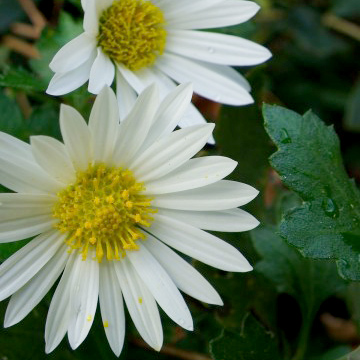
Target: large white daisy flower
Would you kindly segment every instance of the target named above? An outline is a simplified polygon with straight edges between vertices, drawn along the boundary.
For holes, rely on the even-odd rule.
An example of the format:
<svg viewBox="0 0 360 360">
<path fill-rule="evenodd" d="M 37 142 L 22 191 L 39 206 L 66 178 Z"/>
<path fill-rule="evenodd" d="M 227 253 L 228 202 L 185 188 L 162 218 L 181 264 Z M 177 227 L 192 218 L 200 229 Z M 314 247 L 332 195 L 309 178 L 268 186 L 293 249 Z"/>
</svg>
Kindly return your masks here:
<svg viewBox="0 0 360 360">
<path fill-rule="evenodd" d="M 175 83 L 193 82 L 195 92 L 204 97 L 222 103 L 232 105 L 242 105 L 252 103 L 252 98 L 249 94 L 250 87 L 246 79 L 230 66 L 245 66 L 258 64 L 267 60 L 271 55 L 267 49 L 248 40 L 235 36 L 198 30 L 234 25 L 247 21 L 258 11 L 259 6 L 251 1 L 232 0 L 83 0 L 84 16 L 84 32 L 64 46 L 55 56 L 49 66 L 55 73 L 46 92 L 53 95 L 61 95 L 72 91 L 89 80 L 88 90 L 96 95 L 106 85 L 111 85 L 116 75 L 117 93 L 121 115 L 127 115 L 129 100 L 133 99 L 146 87 L 154 82 L 158 84 L 161 97 L 175 87 Z M 191 113 L 180 122 L 180 128 L 205 121 L 195 108 L 191 108 Z"/>
<path fill-rule="evenodd" d="M 18 323 L 38 304 L 60 276 L 60 281 L 53 296 L 47 317 L 45 330 L 46 352 L 54 350 L 67 332 L 71 347 L 75 349 L 82 343 L 91 328 L 99 298 L 103 326 L 112 350 L 119 356 L 123 345 L 125 328 L 123 298 L 137 329 L 146 342 L 159 351 L 164 340 L 157 303 L 177 324 L 188 330 L 193 330 L 192 316 L 178 289 L 201 301 L 213 304 L 222 304 L 220 297 L 207 280 L 171 248 L 222 270 L 243 272 L 251 270 L 251 266 L 239 251 L 227 243 L 203 230 L 244 231 L 254 228 L 259 223 L 256 219 L 237 207 L 245 204 L 257 196 L 257 191 L 249 185 L 222 179 L 235 169 L 236 162 L 228 158 L 217 156 L 190 159 L 203 147 L 213 130 L 213 124 L 204 124 L 173 131 L 191 99 L 191 86 L 187 84 L 178 87 L 160 103 L 155 86 L 149 87 L 141 94 L 127 117 L 120 124 L 116 97 L 110 88 L 104 88 L 95 100 L 88 126 L 77 110 L 63 104 L 60 113 L 60 125 L 64 143 L 46 136 L 32 136 L 30 145 L 4 133 L 0 133 L 0 183 L 14 192 L 0 194 L 0 243 L 7 243 L 36 236 L 0 266 L 0 301 L 11 296 L 5 317 L 5 328 Z"/>
</svg>

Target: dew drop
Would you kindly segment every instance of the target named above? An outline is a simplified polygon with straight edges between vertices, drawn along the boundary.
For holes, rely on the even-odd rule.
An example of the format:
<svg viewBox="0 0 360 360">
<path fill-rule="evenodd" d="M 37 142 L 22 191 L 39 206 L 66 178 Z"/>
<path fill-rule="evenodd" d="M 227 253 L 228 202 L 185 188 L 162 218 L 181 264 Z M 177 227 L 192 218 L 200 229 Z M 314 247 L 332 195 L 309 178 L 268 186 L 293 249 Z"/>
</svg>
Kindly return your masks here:
<svg viewBox="0 0 360 360">
<path fill-rule="evenodd" d="M 284 144 L 291 143 L 292 141 L 287 130 L 284 128 L 283 127 L 280 131 L 280 142 Z"/>
<path fill-rule="evenodd" d="M 324 210 L 326 215 L 333 218 L 337 218 L 339 215 L 339 211 L 338 207 L 333 199 L 329 198 L 325 198 L 322 203 L 322 207 Z"/>
<path fill-rule="evenodd" d="M 180 326 L 184 326 L 185 325 L 185 321 L 182 319 L 181 318 L 178 322 Z"/>
<path fill-rule="evenodd" d="M 339 267 L 344 268 L 349 268 L 350 266 L 348 262 L 349 261 L 343 260 L 345 259 L 340 259 L 338 262 Z"/>
<path fill-rule="evenodd" d="M 216 50 L 212 47 L 208 47 L 208 49 L 207 49 L 209 53 L 213 54 L 215 51 Z"/>
</svg>

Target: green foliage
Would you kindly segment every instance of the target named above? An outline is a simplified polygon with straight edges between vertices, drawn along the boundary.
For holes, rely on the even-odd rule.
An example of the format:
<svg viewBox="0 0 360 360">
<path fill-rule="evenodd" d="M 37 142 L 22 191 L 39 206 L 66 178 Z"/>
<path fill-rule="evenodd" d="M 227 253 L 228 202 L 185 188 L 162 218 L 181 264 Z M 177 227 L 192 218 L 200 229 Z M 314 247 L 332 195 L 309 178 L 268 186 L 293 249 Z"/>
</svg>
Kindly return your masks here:
<svg viewBox="0 0 360 360">
<path fill-rule="evenodd" d="M 345 278 L 353 280 L 360 280 L 360 267 L 359 258 L 360 250 L 358 244 L 360 239 L 358 231 L 360 222 L 360 195 L 354 183 L 349 180 L 343 166 L 338 139 L 333 129 L 327 126 L 313 113 L 309 112 L 302 116 L 281 107 L 264 105 L 265 128 L 279 149 L 271 158 L 271 164 L 280 175 L 285 184 L 301 196 L 304 201 L 303 205 L 288 212 L 285 216 L 280 228 L 280 234 L 291 244 L 297 247 L 304 256 L 319 259 L 325 259 L 332 258 L 337 260 L 339 273 Z"/>
<path fill-rule="evenodd" d="M 13 134 L 20 129 L 23 121 L 22 115 L 18 106 L 15 100 L 7 95 L 7 94 L 0 89 L 0 104 L 1 114 L 0 131 Z"/>
<path fill-rule="evenodd" d="M 44 82 L 37 78 L 32 74 L 25 70 L 20 68 L 18 69 L 13 69 L 7 68 L 0 76 L 0 86 L 6 87 L 10 87 L 26 91 L 45 91 L 46 85 Z"/>
<path fill-rule="evenodd" d="M 280 360 L 280 355 L 273 334 L 265 329 L 253 316 L 248 313 L 242 318 L 241 329 L 237 332 L 224 330 L 220 336 L 210 342 L 210 349 L 213 360 Z"/>
</svg>

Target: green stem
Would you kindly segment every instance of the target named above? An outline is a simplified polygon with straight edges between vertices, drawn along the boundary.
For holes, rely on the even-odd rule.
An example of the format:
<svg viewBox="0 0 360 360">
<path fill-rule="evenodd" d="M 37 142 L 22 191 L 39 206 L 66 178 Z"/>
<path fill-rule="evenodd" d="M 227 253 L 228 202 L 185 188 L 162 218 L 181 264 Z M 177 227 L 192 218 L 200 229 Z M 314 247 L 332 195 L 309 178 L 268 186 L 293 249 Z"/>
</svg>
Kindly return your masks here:
<svg viewBox="0 0 360 360">
<path fill-rule="evenodd" d="M 303 360 L 307 350 L 308 342 L 310 334 L 312 323 L 312 317 L 308 316 L 309 317 L 305 319 L 304 324 L 301 328 L 296 352 L 292 360 Z"/>
</svg>

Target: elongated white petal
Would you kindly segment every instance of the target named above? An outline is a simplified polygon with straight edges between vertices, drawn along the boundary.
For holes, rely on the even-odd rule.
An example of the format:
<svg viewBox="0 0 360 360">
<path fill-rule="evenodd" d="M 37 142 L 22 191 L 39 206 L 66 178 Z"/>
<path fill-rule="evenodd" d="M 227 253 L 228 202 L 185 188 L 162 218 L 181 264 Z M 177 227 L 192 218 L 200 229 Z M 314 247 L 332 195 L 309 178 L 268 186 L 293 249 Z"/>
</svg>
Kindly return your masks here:
<svg viewBox="0 0 360 360">
<path fill-rule="evenodd" d="M 22 248 L 5 261 L 0 267 L 0 302 L 18 290 L 30 280 L 55 254 L 64 241 L 64 236 L 60 234 L 57 230 L 53 230 L 40 235 Z"/>
<path fill-rule="evenodd" d="M 54 224 L 54 220 L 49 213 L 44 215 L 38 215 L 26 218 L 13 219 L 0 224 L 0 243 L 7 243 L 25 239 L 39 234 L 40 233 L 50 230 Z"/>
<path fill-rule="evenodd" d="M 204 230 L 227 232 L 235 232 L 248 231 L 253 229 L 259 225 L 259 221 L 250 214 L 241 209 L 237 208 L 233 209 L 218 211 L 193 211 L 187 210 L 187 211 L 164 209 L 158 209 L 158 214 L 173 218 Z"/>
<path fill-rule="evenodd" d="M 203 147 L 210 135 L 214 127 L 214 124 L 204 124 L 206 125 L 195 126 L 175 131 L 168 136 L 161 138 L 155 142 L 145 151 L 136 158 L 129 168 L 134 171 L 134 173 L 138 181 L 149 181 L 154 180 L 167 174 L 179 167 L 187 161 Z"/>
<path fill-rule="evenodd" d="M 145 68 L 136 72 L 136 73 L 131 71 L 127 69 L 122 65 L 118 65 L 118 69 L 122 76 L 131 87 L 139 94 L 145 87 L 151 85 L 149 84 L 155 83 L 159 86 L 160 98 L 162 99 L 168 96 L 169 92 L 174 90 L 177 86 L 173 80 L 168 77 L 165 73 L 155 67 L 151 68 Z M 183 116 L 179 123 L 179 127 L 185 127 L 194 125 L 205 124 L 206 120 L 204 118 L 201 114 L 192 103 L 190 103 Z M 208 141 L 210 143 L 214 143 L 213 137 L 211 136 Z"/>
<path fill-rule="evenodd" d="M 127 307 L 131 317 L 138 331 L 144 340 L 152 347 L 159 352 L 163 342 L 163 332 L 159 312 L 154 298 L 144 283 L 137 274 L 127 257 L 126 257 L 118 262 L 113 262 L 114 267 L 120 284 Z"/>
<path fill-rule="evenodd" d="M 212 100 L 218 102 L 231 105 L 243 105 L 252 103 L 253 100 L 247 91 L 243 86 L 243 81 L 239 82 L 237 79 L 230 78 L 221 72 L 220 65 L 211 64 L 197 60 L 187 58 L 169 53 L 164 53 L 158 60 L 155 66 L 179 83 L 184 82 L 193 81 L 195 92 L 204 97 Z"/>
<path fill-rule="evenodd" d="M 202 11 L 190 14 L 192 16 L 182 16 L 174 17 L 171 21 L 171 28 L 184 29 L 209 29 L 234 25 L 245 22 L 254 16 L 260 8 L 260 6 L 254 2 L 250 1 L 234 0 L 224 0 Z"/>
<path fill-rule="evenodd" d="M 74 182 L 76 178 L 75 174 L 75 170 L 69 157 L 64 144 L 51 137 L 45 136 L 33 136 L 30 138 L 31 142 L 32 150 L 34 157 L 40 166 L 52 177 L 58 181 L 66 184 Z"/>
<path fill-rule="evenodd" d="M 27 193 L 56 193 L 64 185 L 48 175 L 36 162 L 32 154 L 30 145 L 16 139 L 9 135 L 0 132 L 0 183 L 13 191 Z"/>
<path fill-rule="evenodd" d="M 173 192 L 177 192 L 209 185 L 222 179 L 231 173 L 235 168 L 238 163 L 226 157 L 216 156 L 212 156 L 208 157 L 196 158 L 190 160 L 174 171 L 167 175 L 156 180 L 146 183 L 146 187 L 145 194 L 164 194 Z"/>
<path fill-rule="evenodd" d="M 91 0 L 86 0 L 86 6 L 82 8 L 84 8 L 84 18 L 83 25 L 84 31 L 89 34 L 88 35 L 93 37 L 95 40 L 98 33 L 98 16 L 99 16 L 97 8 L 97 3 L 99 3 L 103 1 Z"/>
<path fill-rule="evenodd" d="M 104 86 L 111 86 L 115 76 L 115 67 L 111 60 L 102 51 L 98 46 L 97 51 L 97 56 L 92 66 L 89 77 L 89 83 L 88 88 L 89 92 L 94 94 L 98 94 Z"/>
<path fill-rule="evenodd" d="M 68 259 L 69 255 L 67 252 L 67 247 L 64 243 L 54 256 L 30 281 L 16 292 L 13 295 L 10 300 L 5 314 L 4 327 L 9 327 L 19 322 L 27 316 L 34 307 L 38 304 L 51 288 L 60 275 L 64 268 Z"/>
<path fill-rule="evenodd" d="M 70 315 L 70 319 L 68 331 L 68 336 L 70 345 L 74 350 L 83 342 L 91 328 L 95 315 L 98 300 L 99 288 L 99 263 L 94 259 L 95 255 L 89 250 L 86 260 L 82 260 L 82 255 L 78 254 L 75 259 L 74 268 L 73 267 L 74 276 L 72 280 L 72 288 L 70 294 L 70 302 L 71 306 Z"/>
<path fill-rule="evenodd" d="M 223 305 L 223 303 L 219 295 L 216 291 L 204 277 L 187 262 L 164 244 L 148 234 L 147 241 L 141 245 L 144 246 L 148 249 L 169 275 L 179 289 L 191 296 L 201 301 L 212 304 Z"/>
<path fill-rule="evenodd" d="M 119 115 L 116 97 L 113 91 L 108 87 L 104 87 L 97 97 L 95 101 L 90 115 L 89 126 L 91 136 L 93 152 L 93 161 L 108 163 L 112 157 L 113 151 L 118 132 L 119 122 Z"/>
<path fill-rule="evenodd" d="M 56 54 L 52 60 L 49 65 L 52 71 L 62 73 L 67 72 L 79 67 L 87 61 L 96 47 L 96 38 L 91 36 L 86 33 L 82 33 L 69 42 L 60 49 Z"/>
<path fill-rule="evenodd" d="M 193 323 L 191 314 L 182 296 L 169 276 L 147 249 L 141 245 L 138 251 L 131 251 L 126 254 L 140 277 L 144 282 L 160 306 L 172 320 L 187 330 L 193 330 Z"/>
<path fill-rule="evenodd" d="M 25 218 L 30 218 L 35 216 L 42 215 L 51 214 L 52 208 L 57 198 L 54 196 L 46 194 L 35 194 L 9 193 L 0 193 L 0 224 L 5 223 L 10 220 L 20 219 Z"/>
<path fill-rule="evenodd" d="M 181 84 L 168 94 L 161 103 L 154 117 L 155 121 L 152 125 L 150 130 L 143 144 L 142 149 L 145 149 L 161 137 L 170 134 L 178 124 L 180 120 L 189 106 L 192 95 L 192 83 L 187 83 L 185 84 Z"/>
<path fill-rule="evenodd" d="M 76 170 L 86 170 L 91 160 L 90 132 L 85 121 L 78 111 L 69 106 L 62 104 L 60 110 L 60 127 L 65 146 L 71 160 Z"/>
<path fill-rule="evenodd" d="M 116 165 L 129 166 L 129 164 L 146 137 L 151 125 L 158 106 L 158 90 L 153 84 L 139 95 L 134 106 L 128 115 L 121 123 L 120 130 L 115 147 L 115 150 L 113 156 L 113 161 Z"/>
<path fill-rule="evenodd" d="M 106 335 L 111 348 L 116 356 L 120 356 L 124 341 L 125 329 L 125 319 L 122 294 L 120 286 L 114 268 L 110 263 L 106 261 L 99 267 L 100 273 L 99 296 L 102 320 Z"/>
<path fill-rule="evenodd" d="M 82 64 L 72 70 L 65 72 L 57 72 L 52 78 L 46 91 L 48 94 L 58 96 L 66 94 L 78 88 L 84 84 L 89 78 L 91 68 L 96 56 L 96 49 L 94 49 L 87 60 Z"/>
<path fill-rule="evenodd" d="M 212 184 L 208 185 L 198 189 L 187 190 L 179 193 L 162 194 L 157 196 L 152 203 L 153 206 L 158 207 L 181 210 L 193 210 L 197 211 L 216 210 L 225 210 L 241 206 L 249 202 L 257 196 L 258 191 L 252 187 L 246 184 L 227 180 L 222 180 Z"/>
<path fill-rule="evenodd" d="M 225 65 L 245 66 L 258 64 L 267 60 L 271 57 L 271 53 L 266 48 L 251 41 L 235 36 L 223 34 L 199 31 L 185 30 L 173 30 L 168 32 L 167 43 L 167 51 L 175 53 L 179 55 L 213 63 Z"/>
<path fill-rule="evenodd" d="M 53 351 L 59 344 L 65 335 L 67 331 L 70 318 L 70 293 L 72 289 L 72 279 L 74 275 L 73 269 L 76 252 L 73 252 L 69 257 L 64 272 L 51 301 L 46 321 L 45 332 L 45 340 L 46 344 L 45 351 L 47 354 Z"/>
<path fill-rule="evenodd" d="M 181 2 L 171 1 L 164 1 L 161 7 L 164 11 L 166 20 L 171 24 L 172 20 L 181 17 L 191 17 L 193 13 L 201 12 L 205 11 L 205 9 L 220 3 L 224 0 L 199 0 L 195 1 L 189 0 L 182 0 Z"/>
<path fill-rule="evenodd" d="M 251 266 L 242 254 L 235 248 L 224 241 L 206 232 L 182 222 L 159 214 L 154 215 L 155 220 L 152 225 L 148 230 L 151 234 L 168 245 L 183 253 L 209 265 L 222 270 L 229 271 L 246 272 L 252 270 Z"/>
<path fill-rule="evenodd" d="M 135 91 L 129 84 L 125 79 L 118 69 L 116 69 L 116 94 L 118 102 L 119 107 L 120 121 L 122 121 L 128 114 L 134 105 L 137 97 L 137 95 Z"/>
</svg>

